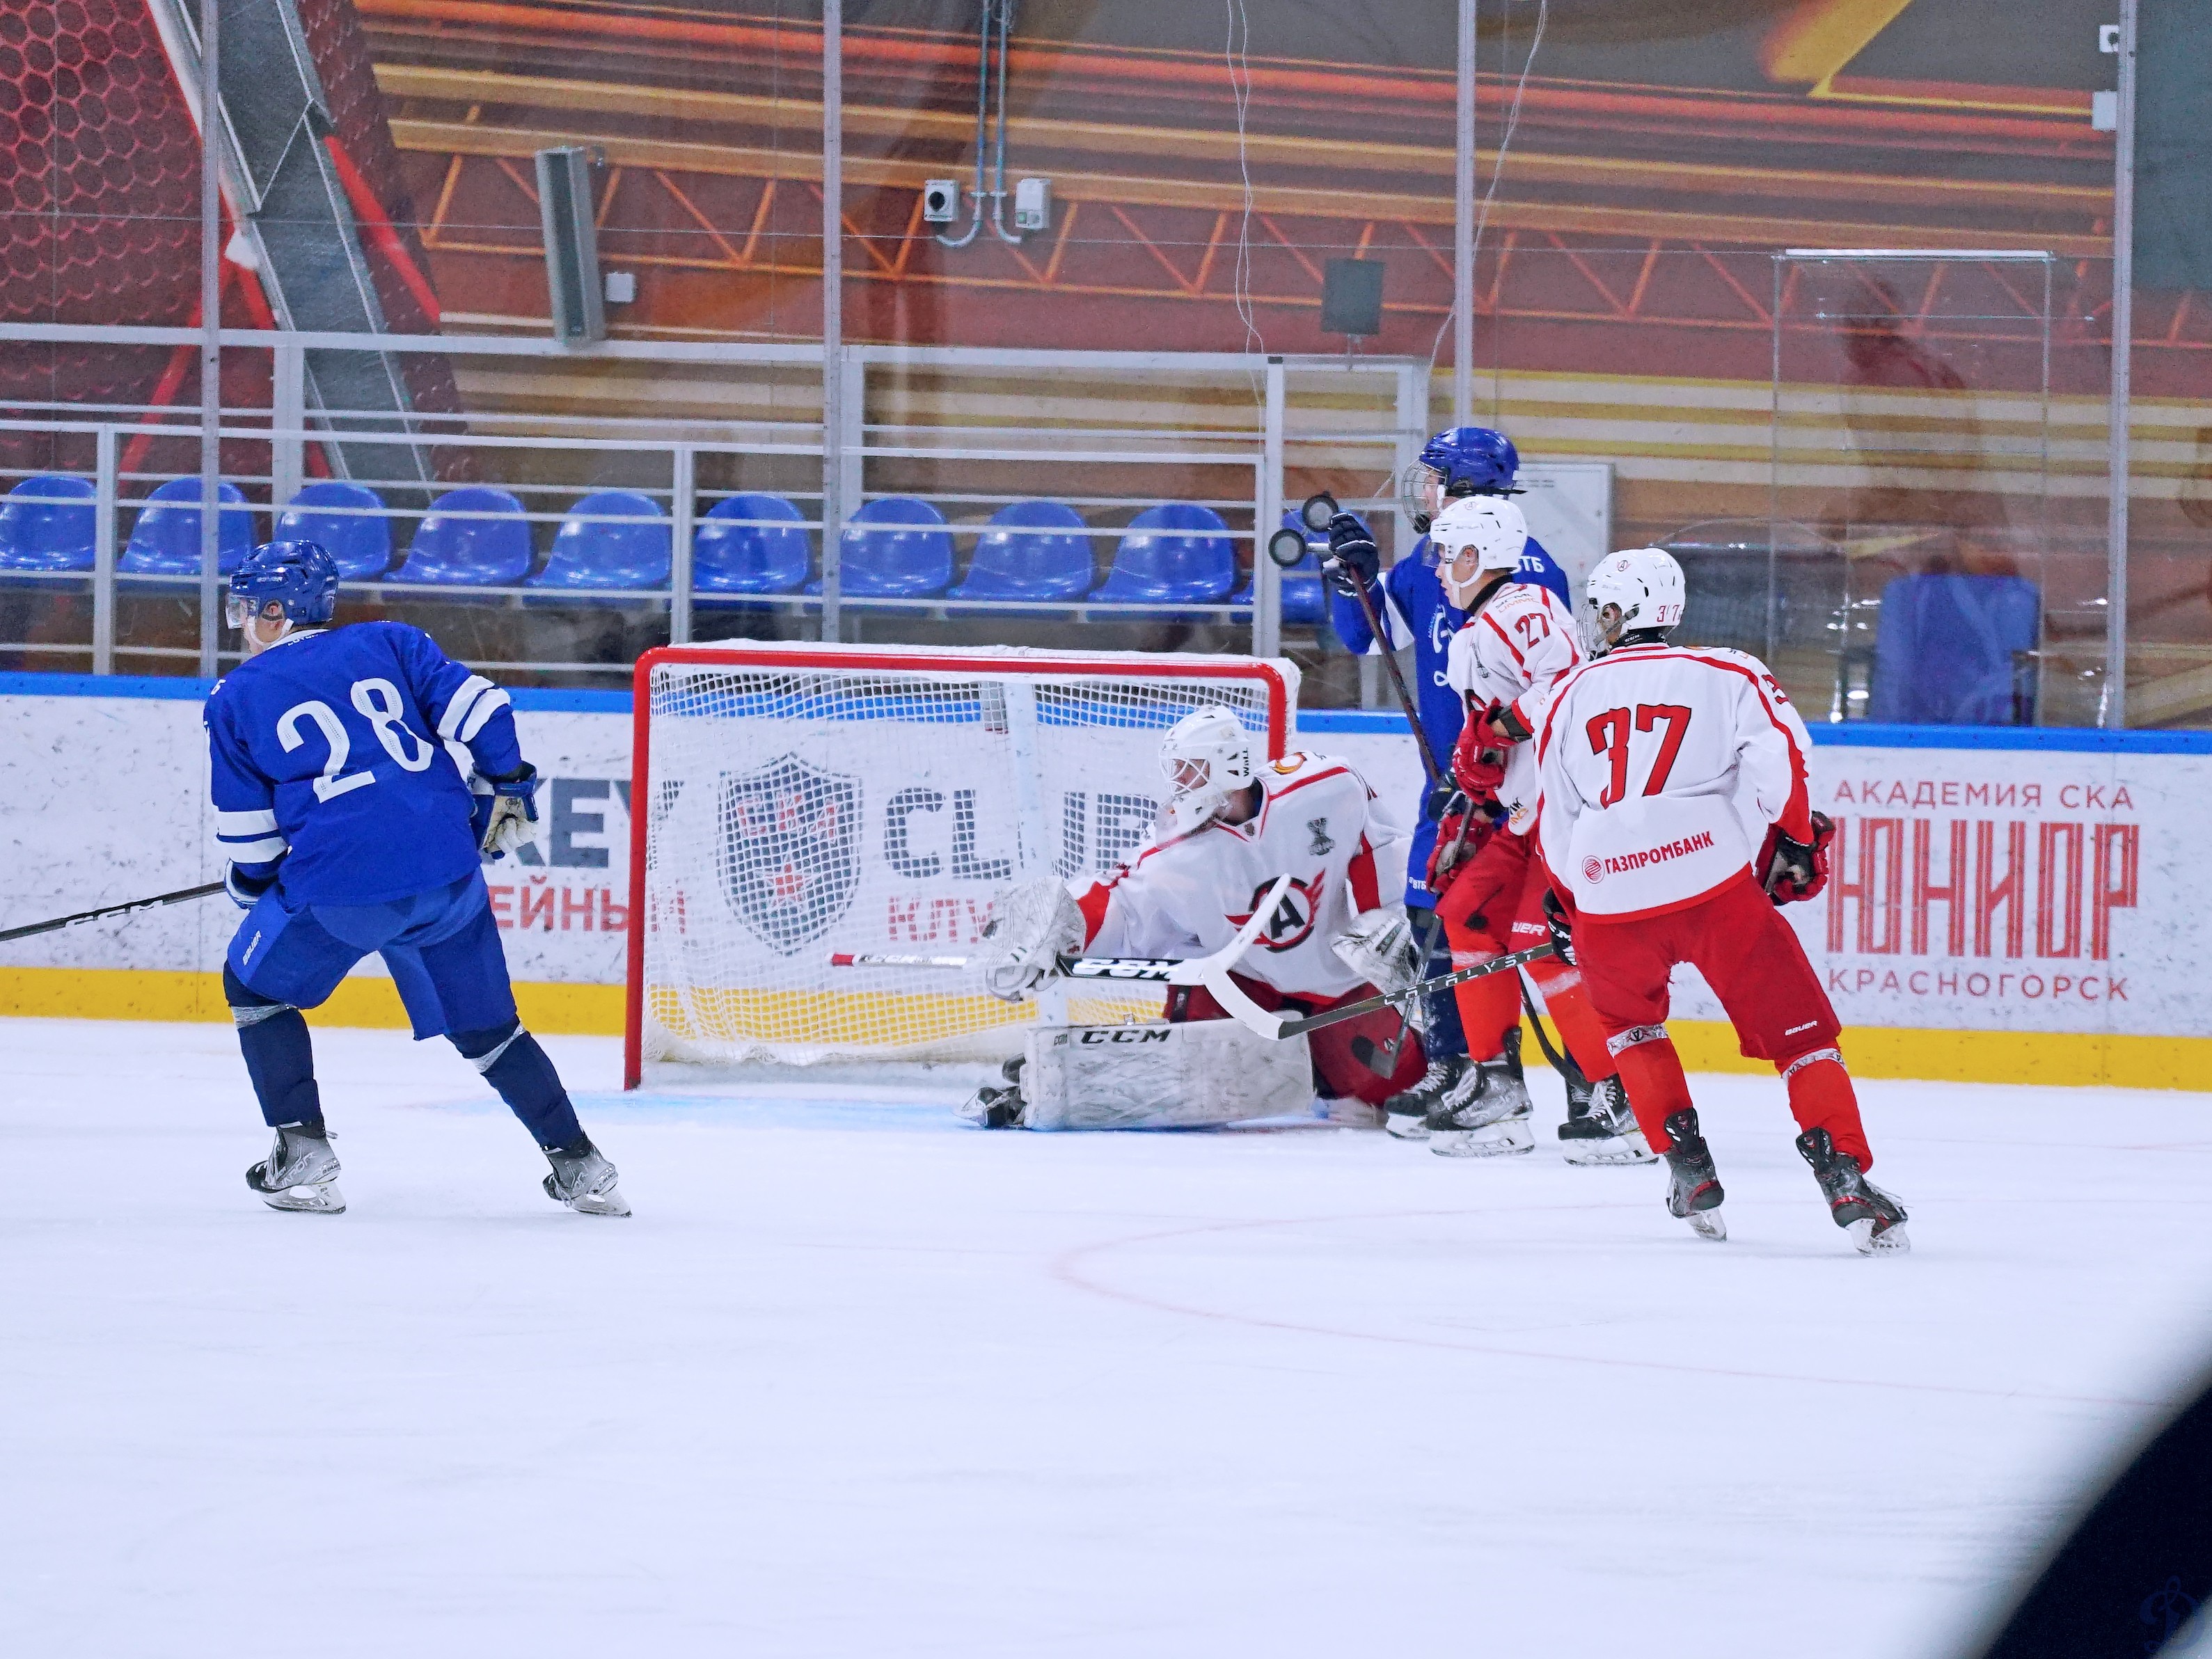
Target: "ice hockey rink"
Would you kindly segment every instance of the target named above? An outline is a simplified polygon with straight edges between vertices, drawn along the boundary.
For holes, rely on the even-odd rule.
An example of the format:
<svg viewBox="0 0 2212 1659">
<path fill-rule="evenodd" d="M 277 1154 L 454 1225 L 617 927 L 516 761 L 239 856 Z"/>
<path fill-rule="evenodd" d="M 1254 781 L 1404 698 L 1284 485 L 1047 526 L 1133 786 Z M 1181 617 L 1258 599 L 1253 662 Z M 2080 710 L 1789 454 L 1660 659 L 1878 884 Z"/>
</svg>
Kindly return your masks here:
<svg viewBox="0 0 2212 1659">
<path fill-rule="evenodd" d="M 550 1038 L 590 1128 L 621 1164 L 634 1218 L 592 1221 L 547 1202 L 525 1137 L 447 1047 L 387 1032 L 323 1030 L 317 1044 L 350 1210 L 339 1218 L 272 1214 L 240 1179 L 266 1147 L 226 1027 L 9 1021 L 0 1114 L 9 1164 L 0 1601 L 15 1654 L 491 1653 L 1124 1655 L 1949 1653 L 2110 1460 L 2183 1393 L 2207 1345 L 2212 1239 L 2197 1220 L 2212 1143 L 2197 1097 L 2138 1091 L 1864 1083 L 1880 1175 L 1912 1208 L 1910 1256 L 1858 1258 L 1824 1214 L 1772 1079 L 1695 1079 L 1729 1193 L 1729 1243 L 1702 1243 L 1663 1212 L 1654 1169 L 1571 1170 L 1553 1153 L 1472 1164 L 1325 1124 L 1187 1134 L 988 1135 L 956 1122 L 945 1094 L 789 1089 L 622 1097 L 615 1042 Z M 1541 1122 L 1557 1120 L 1557 1084 L 1533 1075 Z"/>
</svg>

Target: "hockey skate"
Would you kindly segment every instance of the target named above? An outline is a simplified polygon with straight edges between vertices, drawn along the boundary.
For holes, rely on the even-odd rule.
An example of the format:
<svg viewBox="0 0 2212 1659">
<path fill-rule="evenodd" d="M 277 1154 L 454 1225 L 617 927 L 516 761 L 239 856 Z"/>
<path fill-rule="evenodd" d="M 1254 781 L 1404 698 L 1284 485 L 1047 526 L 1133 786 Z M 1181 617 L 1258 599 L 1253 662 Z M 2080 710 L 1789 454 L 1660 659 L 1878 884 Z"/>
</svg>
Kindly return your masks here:
<svg viewBox="0 0 2212 1659">
<path fill-rule="evenodd" d="M 1477 1158 L 1519 1155 L 1534 1150 L 1533 1107 L 1525 1085 L 1519 1055 L 1518 1029 L 1508 1032 L 1504 1053 L 1494 1059 L 1478 1062 L 1462 1061 L 1465 1069 L 1430 1109 L 1427 1121 L 1429 1149 L 1438 1156 Z"/>
<path fill-rule="evenodd" d="M 1815 1127 L 1802 1133 L 1796 1139 L 1797 1147 L 1811 1166 L 1836 1224 L 1845 1230 L 1858 1252 L 1869 1255 L 1910 1250 L 1910 1240 L 1904 1225 L 1908 1215 L 1897 1200 L 1867 1181 L 1856 1158 L 1836 1151 L 1826 1129 Z"/>
<path fill-rule="evenodd" d="M 1413 1141 L 1426 1140 L 1430 1133 L 1430 1115 L 1473 1063 L 1465 1055 L 1438 1055 L 1430 1058 L 1424 1076 L 1413 1086 L 1389 1097 L 1384 1104 L 1384 1128 L 1393 1137 Z"/>
<path fill-rule="evenodd" d="M 957 1115 L 964 1121 L 985 1129 L 1022 1127 L 1022 1113 L 1025 1103 L 1019 1087 L 1019 1076 L 1024 1060 L 1018 1056 L 1003 1064 L 1004 1086 L 984 1085 L 957 1109 Z"/>
<path fill-rule="evenodd" d="M 1701 1135 L 1694 1108 L 1682 1109 L 1666 1119 L 1663 1127 L 1673 1145 L 1665 1156 L 1671 1175 L 1667 1202 L 1670 1214 L 1686 1220 L 1699 1237 L 1716 1241 L 1725 1241 L 1728 1229 L 1718 1211 L 1725 1195 L 1708 1146 Z"/>
<path fill-rule="evenodd" d="M 581 1214 L 628 1217 L 632 1212 L 617 1188 L 617 1170 L 585 1136 L 568 1147 L 543 1148 L 553 1171 L 543 1179 L 543 1187 L 548 1196 Z"/>
<path fill-rule="evenodd" d="M 334 1182 L 341 1167 L 329 1144 L 327 1131 L 319 1126 L 311 1130 L 300 1124 L 278 1127 L 270 1157 L 252 1165 L 246 1174 L 248 1184 L 270 1208 L 297 1212 L 331 1214 L 343 1213 L 345 1202 Z"/>
<path fill-rule="evenodd" d="M 1631 1110 L 1623 1085 L 1617 1075 L 1592 1084 L 1575 1074 L 1566 1078 L 1570 1115 L 1558 1130 L 1565 1162 L 1580 1166 L 1651 1163 L 1656 1159 Z"/>
</svg>

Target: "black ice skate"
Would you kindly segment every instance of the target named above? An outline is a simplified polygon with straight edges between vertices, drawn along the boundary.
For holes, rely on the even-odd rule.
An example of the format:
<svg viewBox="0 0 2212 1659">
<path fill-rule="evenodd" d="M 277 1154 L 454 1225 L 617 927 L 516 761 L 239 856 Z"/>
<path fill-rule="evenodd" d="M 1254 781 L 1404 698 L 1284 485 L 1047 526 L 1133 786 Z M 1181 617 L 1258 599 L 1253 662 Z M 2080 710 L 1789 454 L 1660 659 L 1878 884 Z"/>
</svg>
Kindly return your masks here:
<svg viewBox="0 0 2212 1659">
<path fill-rule="evenodd" d="M 546 1195 L 581 1214 L 628 1217 L 632 1212 L 618 1189 L 617 1170 L 585 1136 L 568 1146 L 542 1148 L 553 1170 L 542 1181 Z"/>
<path fill-rule="evenodd" d="M 1674 1145 L 1665 1156 L 1671 1175 L 1667 1202 L 1670 1213 L 1686 1221 L 1699 1237 L 1720 1242 L 1727 1237 L 1727 1227 L 1718 1211 L 1725 1197 L 1709 1147 L 1700 1133 L 1694 1108 L 1687 1108 L 1665 1119 L 1663 1129 Z"/>
<path fill-rule="evenodd" d="M 1565 1161 L 1577 1166 L 1651 1163 L 1656 1159 L 1634 1117 L 1618 1075 L 1591 1085 L 1577 1072 L 1566 1077 L 1570 1115 L 1557 1131 Z"/>
<path fill-rule="evenodd" d="M 1911 1243 L 1904 1226 L 1908 1216 L 1899 1200 L 1867 1181 L 1856 1158 L 1835 1151 L 1827 1130 L 1815 1127 L 1802 1133 L 1796 1139 L 1797 1147 L 1811 1166 L 1835 1221 L 1848 1232 L 1856 1249 L 1863 1254 L 1908 1251 Z"/>
<path fill-rule="evenodd" d="M 334 1182 L 341 1167 L 330 1146 L 326 1129 L 319 1121 L 315 1126 L 288 1125 L 278 1127 L 270 1158 L 252 1165 L 246 1174 L 248 1184 L 270 1208 L 297 1212 L 334 1214 L 344 1212 L 345 1202 Z"/>
<path fill-rule="evenodd" d="M 957 1110 L 962 1119 L 986 1129 L 1022 1127 L 1022 1115 L 1025 1103 L 1019 1087 L 1019 1076 L 1024 1062 L 1020 1056 L 1003 1063 L 1004 1086 L 985 1085 Z"/>
<path fill-rule="evenodd" d="M 1433 1153 L 1448 1157 L 1499 1157 L 1525 1153 L 1534 1150 L 1533 1107 L 1525 1085 L 1519 1055 L 1520 1033 L 1517 1028 L 1507 1033 L 1505 1052 L 1492 1060 L 1463 1063 L 1465 1070 L 1430 1109 L 1427 1119 L 1429 1147 Z"/>
<path fill-rule="evenodd" d="M 1429 1115 L 1473 1064 L 1465 1055 L 1437 1055 L 1430 1058 L 1424 1076 L 1413 1086 L 1389 1097 L 1384 1103 L 1384 1130 L 1393 1137 L 1416 1141 L 1427 1139 L 1430 1131 Z"/>
</svg>

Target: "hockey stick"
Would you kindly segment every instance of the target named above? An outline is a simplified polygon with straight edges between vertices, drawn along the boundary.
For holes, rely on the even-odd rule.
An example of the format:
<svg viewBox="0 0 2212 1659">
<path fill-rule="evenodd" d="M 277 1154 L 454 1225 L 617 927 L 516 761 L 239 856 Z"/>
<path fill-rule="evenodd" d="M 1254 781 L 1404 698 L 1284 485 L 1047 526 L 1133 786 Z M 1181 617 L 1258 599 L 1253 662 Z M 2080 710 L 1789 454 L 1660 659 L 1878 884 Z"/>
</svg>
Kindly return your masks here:
<svg viewBox="0 0 2212 1659">
<path fill-rule="evenodd" d="M 1395 694 L 1411 729 L 1430 785 L 1443 782 L 1444 773 L 1432 752 L 1418 714 L 1417 708 L 1389 642 L 1385 629 L 1364 582 L 1353 584 L 1353 592 L 1386 670 Z M 1318 505 L 1325 504 L 1333 518 L 1339 508 L 1334 497 L 1323 492 L 1309 498 L 1300 509 L 1301 520 L 1312 527 L 1312 511 Z M 1343 562 L 1332 556 L 1331 562 L 1341 566 Z"/>
<path fill-rule="evenodd" d="M 1279 1040 L 1297 1036 L 1396 1005 L 1404 998 L 1454 987 L 1474 979 L 1516 969 L 1531 961 L 1556 954 L 1556 947 L 1547 943 L 1419 982 L 1398 995 L 1380 994 L 1302 1018 L 1284 1016 L 1260 1010 L 1240 994 L 1238 1000 L 1252 1012 L 1250 1017 L 1231 1007 L 1232 1016 L 1262 1036 Z M 1219 998 L 1219 992 L 1209 982 L 1208 987 Z"/>
<path fill-rule="evenodd" d="M 1079 957 L 1063 953 L 1055 957 L 1055 971 L 1067 979 L 1205 986 L 1220 995 L 1212 981 L 1224 975 L 1265 927 L 1291 877 L 1286 874 L 1277 878 L 1260 897 L 1246 922 L 1230 945 L 1206 957 L 1179 959 Z M 969 967 L 976 958 L 966 957 L 855 952 L 835 952 L 829 960 L 832 967 L 897 967 L 954 970 Z M 1245 1000 L 1231 986 L 1232 995 Z"/>
<path fill-rule="evenodd" d="M 225 883 L 219 881 L 118 904 L 110 905 L 0 932 L 0 943 L 59 930 L 100 920 L 124 916 L 143 910 L 210 896 L 224 890 Z"/>
</svg>

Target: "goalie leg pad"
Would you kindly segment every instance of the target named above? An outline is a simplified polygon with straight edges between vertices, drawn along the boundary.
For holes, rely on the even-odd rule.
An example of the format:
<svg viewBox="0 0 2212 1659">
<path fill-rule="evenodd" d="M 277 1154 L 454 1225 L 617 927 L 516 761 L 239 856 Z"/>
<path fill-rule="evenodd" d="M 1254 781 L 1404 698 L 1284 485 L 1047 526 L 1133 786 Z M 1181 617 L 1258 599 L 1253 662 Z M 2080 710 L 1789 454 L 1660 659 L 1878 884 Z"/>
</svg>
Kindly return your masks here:
<svg viewBox="0 0 2212 1659">
<path fill-rule="evenodd" d="M 1037 1130 L 1209 1127 L 1252 1119 L 1304 1113 L 1313 1098 L 1310 1061 L 1305 1036 L 1270 1042 L 1226 1019 L 1166 1024 L 1040 1027 L 1030 1031 L 1021 1079 L 1024 1127 Z"/>
</svg>

